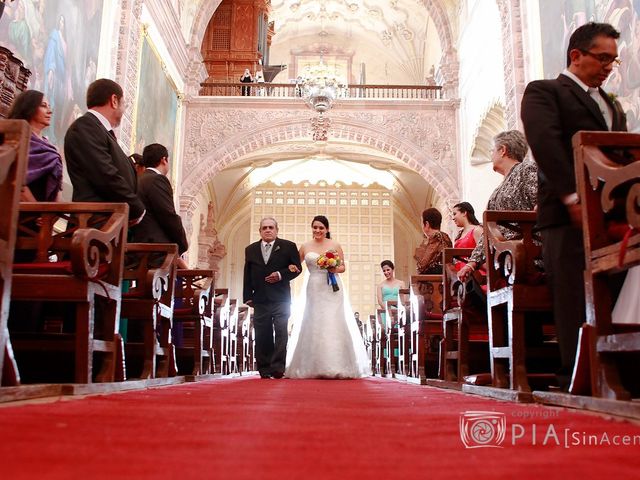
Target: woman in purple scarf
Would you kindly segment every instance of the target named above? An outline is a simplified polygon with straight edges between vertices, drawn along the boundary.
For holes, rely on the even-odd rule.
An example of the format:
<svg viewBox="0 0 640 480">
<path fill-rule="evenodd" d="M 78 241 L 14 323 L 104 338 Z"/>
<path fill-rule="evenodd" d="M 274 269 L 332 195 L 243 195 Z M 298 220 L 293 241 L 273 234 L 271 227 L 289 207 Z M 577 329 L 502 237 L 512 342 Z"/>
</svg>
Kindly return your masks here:
<svg viewBox="0 0 640 480">
<path fill-rule="evenodd" d="M 62 188 L 62 159 L 56 148 L 42 136 L 42 130 L 50 125 L 52 111 L 42 92 L 34 90 L 27 90 L 17 96 L 8 115 L 9 119 L 24 119 L 30 124 L 32 132 L 30 142 L 29 157 L 26 186 L 22 193 L 21 201 L 58 201 L 58 195 Z"/>
</svg>

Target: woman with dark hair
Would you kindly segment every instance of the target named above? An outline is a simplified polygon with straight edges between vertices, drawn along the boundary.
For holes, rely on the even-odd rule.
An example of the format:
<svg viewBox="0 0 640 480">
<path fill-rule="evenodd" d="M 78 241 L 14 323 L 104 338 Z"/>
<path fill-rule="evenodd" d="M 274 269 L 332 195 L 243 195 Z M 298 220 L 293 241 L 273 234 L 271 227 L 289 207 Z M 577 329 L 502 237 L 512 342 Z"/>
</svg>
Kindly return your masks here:
<svg viewBox="0 0 640 480">
<path fill-rule="evenodd" d="M 345 272 L 344 254 L 340 244 L 331 239 L 328 220 L 325 216 L 319 215 L 312 220 L 312 239 L 301 246 L 299 252 L 301 261 L 307 266 L 308 276 L 305 280 L 306 285 L 304 307 L 304 312 L 300 320 L 295 320 L 288 350 L 287 367 L 284 375 L 291 378 L 359 378 L 372 374 L 367 353 L 350 305 L 344 293 L 344 287 L 338 275 Z M 341 260 L 338 264 L 330 268 L 323 267 L 323 259 L 330 258 L 329 253 Z M 335 276 L 336 286 L 330 282 L 330 275 Z"/>
<path fill-rule="evenodd" d="M 30 142 L 28 167 L 26 183 L 21 196 L 21 201 L 57 201 L 58 195 L 62 188 L 62 162 L 61 157 L 57 150 L 42 134 L 42 130 L 50 125 L 51 121 L 52 111 L 43 93 L 35 90 L 27 90 L 17 96 L 8 114 L 8 119 L 20 119 L 25 120 L 30 124 L 32 132 Z"/>
<path fill-rule="evenodd" d="M 482 230 L 481 225 L 477 218 L 476 218 L 474 209 L 469 202 L 461 202 L 453 206 L 453 221 L 460 229 L 454 241 L 454 248 L 474 248 L 482 235 Z"/>
<path fill-rule="evenodd" d="M 394 276 L 395 266 L 391 260 L 383 260 L 380 265 L 385 279 L 378 284 L 377 293 L 377 298 L 380 308 L 385 308 L 386 301 L 393 300 L 397 300 L 399 290 L 405 288 L 405 283 Z M 383 316 L 383 321 L 387 322 L 384 315 Z"/>
</svg>

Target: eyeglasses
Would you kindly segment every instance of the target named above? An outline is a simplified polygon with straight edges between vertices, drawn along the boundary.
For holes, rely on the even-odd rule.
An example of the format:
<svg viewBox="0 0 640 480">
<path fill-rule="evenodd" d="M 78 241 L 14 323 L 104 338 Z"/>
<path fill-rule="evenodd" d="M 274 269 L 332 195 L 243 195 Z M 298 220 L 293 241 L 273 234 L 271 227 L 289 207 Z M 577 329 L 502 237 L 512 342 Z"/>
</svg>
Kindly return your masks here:
<svg viewBox="0 0 640 480">
<path fill-rule="evenodd" d="M 602 66 L 606 66 L 613 63 L 615 67 L 621 65 L 621 61 L 618 57 L 614 57 L 608 54 L 604 53 L 596 54 L 589 51 L 588 50 L 578 49 L 582 54 L 587 55 L 597 60 Z"/>
</svg>

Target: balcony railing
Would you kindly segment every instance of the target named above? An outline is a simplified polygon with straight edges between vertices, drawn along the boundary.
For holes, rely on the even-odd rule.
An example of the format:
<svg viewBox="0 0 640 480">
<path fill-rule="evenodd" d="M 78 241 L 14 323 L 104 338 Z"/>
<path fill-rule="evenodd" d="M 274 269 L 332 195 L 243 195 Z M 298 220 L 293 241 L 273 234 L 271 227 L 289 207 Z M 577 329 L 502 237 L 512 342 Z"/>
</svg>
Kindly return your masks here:
<svg viewBox="0 0 640 480">
<path fill-rule="evenodd" d="M 200 96 L 243 96 L 281 98 L 295 98 L 301 96 L 300 89 L 295 84 L 263 83 L 258 84 L 254 83 L 249 84 L 235 83 L 201 83 Z M 349 85 L 347 98 L 362 99 L 403 99 L 426 100 L 438 100 L 443 98 L 441 86 L 395 85 Z"/>
</svg>

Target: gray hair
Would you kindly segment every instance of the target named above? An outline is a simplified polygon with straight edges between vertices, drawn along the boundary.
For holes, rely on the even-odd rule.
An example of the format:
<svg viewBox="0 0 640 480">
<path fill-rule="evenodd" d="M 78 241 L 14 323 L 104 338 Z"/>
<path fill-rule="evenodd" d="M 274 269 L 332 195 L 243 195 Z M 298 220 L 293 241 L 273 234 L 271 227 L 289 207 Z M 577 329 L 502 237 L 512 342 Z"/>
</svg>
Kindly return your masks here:
<svg viewBox="0 0 640 480">
<path fill-rule="evenodd" d="M 261 228 L 264 221 L 266 220 L 270 220 L 274 222 L 276 229 L 278 229 L 278 223 L 276 219 L 272 217 L 264 217 L 260 220 L 259 229 Z"/>
<path fill-rule="evenodd" d="M 528 151 L 528 145 L 525 137 L 523 133 L 517 130 L 508 130 L 510 131 L 505 131 L 498 134 L 494 137 L 494 144 L 496 148 L 503 146 L 505 147 L 507 156 L 519 162 L 523 161 Z"/>
</svg>

